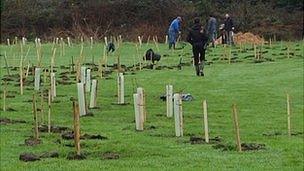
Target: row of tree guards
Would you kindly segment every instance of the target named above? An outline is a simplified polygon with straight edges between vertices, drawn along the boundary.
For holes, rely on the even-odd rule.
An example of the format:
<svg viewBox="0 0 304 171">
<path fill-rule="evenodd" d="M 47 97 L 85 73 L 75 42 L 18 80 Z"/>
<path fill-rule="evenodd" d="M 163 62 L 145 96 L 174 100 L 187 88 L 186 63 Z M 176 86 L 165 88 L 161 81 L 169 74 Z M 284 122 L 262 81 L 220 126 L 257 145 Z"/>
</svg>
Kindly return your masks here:
<svg viewBox="0 0 304 171">
<path fill-rule="evenodd" d="M 78 104 L 73 100 L 75 139 L 77 147 L 76 148 L 78 152 L 80 151 L 79 138 L 80 132 L 79 117 L 88 114 L 88 108 L 92 108 L 97 107 L 97 93 L 98 81 L 95 79 L 91 80 L 91 69 L 81 66 L 83 59 L 83 38 L 81 38 L 82 45 L 80 54 L 80 58 L 76 61 L 76 65 L 72 61 L 73 71 L 75 65 L 77 74 L 76 75 L 77 84 Z M 174 95 L 172 85 L 166 85 L 166 103 L 167 111 L 166 115 L 170 118 L 174 116 L 175 128 L 175 135 L 179 137 L 183 136 L 183 119 L 182 102 L 180 94 L 176 93 Z M 56 96 L 56 81 L 54 69 L 55 64 L 56 44 L 60 44 L 61 55 L 64 55 L 64 46 L 65 44 L 63 38 L 56 38 L 53 42 L 51 64 L 49 75 L 50 79 L 50 87 L 48 91 L 48 130 L 50 133 L 51 127 L 51 104 L 54 100 Z M 145 94 L 144 89 L 138 86 L 136 93 L 132 95 L 134 99 L 135 123 L 135 129 L 139 131 L 144 131 L 144 124 L 147 118 Z M 40 87 L 41 83 L 42 71 L 44 78 L 44 83 L 46 83 L 46 79 L 47 71 L 41 65 L 41 41 L 38 37 L 35 41 L 37 56 L 37 65 L 34 71 L 34 90 L 37 92 L 41 91 L 41 115 L 40 119 L 43 120 L 43 88 Z M 23 72 L 23 64 L 28 55 L 30 48 L 27 51 L 26 55 L 24 57 L 23 48 L 26 44 L 27 39 L 23 37 L 20 49 L 21 54 L 20 63 L 20 94 L 23 95 L 23 80 L 28 77 L 30 65 L 28 63 L 25 75 Z M 118 72 L 117 79 L 117 104 L 125 104 L 124 93 L 124 77 L 123 73 Z M 202 104 L 203 110 L 203 124 L 205 140 L 208 144 L 209 141 L 209 134 L 207 108 L 207 102 L 205 99 Z M 234 125 L 236 134 L 236 141 L 239 151 L 241 151 L 240 142 L 240 136 L 236 105 L 233 105 L 232 109 Z M 35 137 L 38 141 L 39 136 L 38 131 L 38 124 L 39 126 L 37 107 L 37 96 L 36 92 L 33 96 L 33 108 L 35 128 Z M 290 119 L 291 115 L 290 108 L 290 99 L 287 93 L 287 113 L 288 135 L 291 136 L 291 124 Z M 98 71 L 102 79 L 102 63 L 107 67 L 107 56 L 105 53 L 105 45 L 104 47 L 104 58 L 101 59 L 99 71 Z M 4 84 L 3 101 L 3 111 L 6 111 L 6 107 L 7 83 Z M 9 76 L 10 74 L 5 51 L 4 55 L 5 63 L 7 70 Z M 254 51 L 256 59 L 260 59 L 258 51 L 254 44 Z M 153 40 L 157 49 L 158 49 L 158 38 L 153 36 Z M 230 56 L 232 51 L 229 47 L 229 54 L 225 46 L 225 56 Z M 117 60 L 118 66 L 118 71 L 120 71 L 120 64 L 119 53 Z M 142 45 L 142 36 L 138 37 L 140 48 Z M 87 94 L 90 93 L 90 103 L 87 105 Z M 118 42 L 123 42 L 120 35 L 115 41 Z M 68 37 L 68 46 L 72 46 L 71 39 Z M 93 39 L 91 36 L 90 40 L 91 48 L 93 47 Z M 107 36 L 104 39 L 106 46 L 108 43 Z M 138 54 L 138 45 L 136 45 L 138 58 L 140 58 Z M 15 38 L 15 45 L 19 41 Z M 288 56 L 290 50 L 287 48 Z M 8 46 L 10 42 L 8 38 Z"/>
<path fill-rule="evenodd" d="M 88 114 L 88 108 L 93 108 L 97 106 L 97 80 L 95 79 L 91 80 L 91 70 L 81 66 L 81 76 L 80 81 L 77 85 L 78 95 L 78 104 L 73 100 L 74 122 L 74 129 L 79 132 L 79 115 L 82 116 Z M 174 116 L 175 128 L 175 134 L 178 138 L 183 136 L 183 115 L 181 94 L 173 93 L 173 85 L 166 85 L 166 105 L 167 111 L 166 115 L 169 119 Z M 137 91 L 133 96 L 134 100 L 135 124 L 135 129 L 139 131 L 144 131 L 144 124 L 147 120 L 146 103 L 146 98 L 144 89 L 138 86 Z M 48 91 L 48 132 L 50 132 L 51 126 L 51 103 L 56 96 L 56 86 L 55 73 L 50 73 L 51 81 L 51 87 Z M 241 151 L 241 144 L 240 131 L 236 104 L 233 104 L 232 108 L 233 124 L 235 129 L 236 139 L 236 143 L 239 151 Z M 123 73 L 117 73 L 117 94 L 118 104 L 124 104 L 124 77 Z M 207 102 L 205 99 L 202 103 L 203 119 L 203 126 L 205 139 L 206 143 L 209 143 L 208 113 L 207 110 Z M 41 118 L 39 119 L 43 120 L 43 94 L 40 85 L 41 84 L 40 80 L 42 69 L 40 68 L 35 68 L 35 75 L 34 88 L 37 92 L 41 90 Z M 39 138 L 38 127 L 39 123 L 38 118 L 36 93 L 33 94 L 33 110 L 35 129 L 34 137 L 38 140 Z M 288 135 L 291 136 L 291 118 L 290 97 L 288 93 L 286 102 L 287 106 L 287 121 Z M 3 91 L 3 111 L 6 111 L 6 105 L 7 85 L 5 81 Z M 79 135 L 76 131 L 75 138 L 77 149 L 80 149 L 79 144 Z M 86 93 L 90 93 L 90 104 L 86 105 Z"/>
</svg>

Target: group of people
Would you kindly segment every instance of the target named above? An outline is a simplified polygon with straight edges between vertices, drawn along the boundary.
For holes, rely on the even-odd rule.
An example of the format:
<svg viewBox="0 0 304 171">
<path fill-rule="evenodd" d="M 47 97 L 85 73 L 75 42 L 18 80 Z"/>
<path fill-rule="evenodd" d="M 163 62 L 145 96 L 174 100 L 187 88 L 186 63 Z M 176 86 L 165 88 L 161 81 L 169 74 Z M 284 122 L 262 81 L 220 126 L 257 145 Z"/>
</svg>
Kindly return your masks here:
<svg viewBox="0 0 304 171">
<path fill-rule="evenodd" d="M 192 46 L 193 55 L 196 74 L 198 76 L 205 76 L 203 71 L 205 62 L 205 50 L 210 42 L 214 48 L 215 46 L 215 42 L 217 39 L 217 22 L 216 18 L 211 14 L 206 22 L 206 26 L 204 27 L 201 22 L 199 18 L 195 18 L 193 26 L 189 30 L 187 37 L 187 42 L 189 42 Z M 220 37 L 222 37 L 222 43 L 227 43 L 225 44 L 233 45 L 233 35 L 234 27 L 232 19 L 230 18 L 229 14 L 225 14 L 225 20 L 224 24 L 220 28 Z M 169 38 L 169 49 L 175 49 L 176 42 L 178 38 L 181 33 L 181 27 L 182 17 L 178 17 L 172 21 L 169 28 L 168 32 Z"/>
</svg>

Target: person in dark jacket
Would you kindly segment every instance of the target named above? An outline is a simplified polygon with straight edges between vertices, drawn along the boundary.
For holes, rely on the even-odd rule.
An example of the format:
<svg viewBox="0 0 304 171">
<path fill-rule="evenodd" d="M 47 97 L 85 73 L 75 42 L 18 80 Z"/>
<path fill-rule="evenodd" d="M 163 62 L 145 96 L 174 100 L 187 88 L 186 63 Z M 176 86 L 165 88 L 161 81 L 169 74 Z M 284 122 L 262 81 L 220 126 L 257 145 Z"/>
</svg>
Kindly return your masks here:
<svg viewBox="0 0 304 171">
<path fill-rule="evenodd" d="M 215 43 L 217 36 L 217 21 L 215 17 L 211 14 L 209 15 L 209 19 L 207 23 L 207 34 L 209 38 L 209 42 L 212 42 L 212 47 L 215 47 Z"/>
<path fill-rule="evenodd" d="M 204 71 L 203 73 L 205 58 L 205 52 L 208 40 L 208 38 L 204 31 L 204 29 L 202 25 L 200 23 L 200 19 L 195 17 L 194 24 L 190 30 L 188 35 L 187 37 L 187 41 L 192 45 L 192 49 L 194 58 L 194 63 L 197 77 L 198 76 L 204 76 Z"/>
<path fill-rule="evenodd" d="M 224 23 L 224 27 L 225 33 L 226 42 L 228 45 L 232 45 L 234 44 L 233 40 L 233 36 L 234 26 L 233 21 L 229 15 L 230 14 L 226 14 L 225 17 L 226 18 Z"/>
</svg>

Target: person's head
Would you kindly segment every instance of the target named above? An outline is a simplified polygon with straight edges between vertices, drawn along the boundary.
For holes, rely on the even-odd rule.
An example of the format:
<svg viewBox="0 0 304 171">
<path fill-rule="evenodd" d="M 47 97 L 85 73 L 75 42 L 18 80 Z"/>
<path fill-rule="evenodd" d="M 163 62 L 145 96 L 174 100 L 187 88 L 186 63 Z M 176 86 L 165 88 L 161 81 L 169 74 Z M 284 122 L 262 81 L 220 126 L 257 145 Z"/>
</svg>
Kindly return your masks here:
<svg viewBox="0 0 304 171">
<path fill-rule="evenodd" d="M 181 23 L 182 19 L 179 15 L 177 18 Z"/>
<path fill-rule="evenodd" d="M 199 24 L 200 22 L 200 20 L 197 16 L 194 20 L 194 24 Z"/>
<path fill-rule="evenodd" d="M 225 18 L 229 18 L 230 17 L 229 14 L 225 14 Z"/>
</svg>

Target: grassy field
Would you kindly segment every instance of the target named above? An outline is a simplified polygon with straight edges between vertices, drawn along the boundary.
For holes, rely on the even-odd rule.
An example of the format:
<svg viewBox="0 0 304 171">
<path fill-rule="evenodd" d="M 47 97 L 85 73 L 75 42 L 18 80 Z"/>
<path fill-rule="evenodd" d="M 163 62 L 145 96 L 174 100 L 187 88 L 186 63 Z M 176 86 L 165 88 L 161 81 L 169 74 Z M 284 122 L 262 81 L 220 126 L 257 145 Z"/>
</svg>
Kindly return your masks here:
<svg viewBox="0 0 304 171">
<path fill-rule="evenodd" d="M 191 48 L 188 44 L 181 50 L 169 51 L 164 43 L 159 45 L 160 51 L 163 56 L 158 66 L 170 66 L 174 69 L 151 70 L 147 69 L 125 72 L 125 98 L 131 104 L 122 106 L 111 104 L 117 101 L 116 92 L 116 73 L 109 74 L 106 79 L 99 79 L 97 104 L 101 109 L 92 109 L 94 117 L 81 117 L 81 133 L 106 135 L 107 140 L 81 140 L 82 151 L 87 153 L 87 160 L 66 160 L 67 153 L 74 151 L 74 147 L 67 147 L 66 144 L 72 144 L 73 140 L 62 140 L 60 134 L 50 133 L 41 133 L 42 144 L 32 147 L 23 145 L 26 138 L 33 135 L 33 123 L 32 104 L 26 101 L 30 100 L 34 91 L 33 84 L 25 86 L 24 95 L 20 96 L 17 77 L 8 83 L 9 95 L 15 95 L 15 98 L 7 98 L 7 106 L 16 110 L 11 112 L 1 112 L 1 118 L 20 119 L 27 123 L 7 124 L 1 124 L 0 146 L 1 170 L 138 170 L 144 169 L 159 170 L 302 170 L 304 166 L 303 117 L 303 42 L 278 42 L 270 46 L 266 45 L 262 47 L 263 54 L 260 62 L 255 60 L 252 46 L 248 45 L 242 48 L 237 46 L 232 48 L 231 65 L 223 58 L 224 51 L 230 51 L 221 46 L 209 49 L 206 56 L 209 63 L 205 68 L 205 77 L 196 77 L 191 62 Z M 233 102 L 238 105 L 241 139 L 242 143 L 254 143 L 265 144 L 265 150 L 238 152 L 234 150 L 227 150 L 215 149 L 213 144 L 191 144 L 189 140 L 191 136 L 203 136 L 202 113 L 201 103 L 203 99 L 207 99 L 210 135 L 212 138 L 218 136 L 222 138 L 221 144 L 235 146 L 235 140 L 231 109 Z M 175 137 L 174 124 L 174 118 L 166 118 L 166 103 L 158 98 L 165 93 L 166 84 L 172 84 L 175 92 L 180 91 L 192 94 L 195 99 L 189 102 L 183 102 L 184 130 L 184 137 Z M 66 85 L 57 84 L 57 100 L 61 103 L 53 103 L 52 116 L 52 124 L 59 126 L 67 126 L 71 128 L 73 123 L 71 97 L 77 97 L 77 91 L 76 84 Z M 147 115 L 147 121 L 142 132 L 135 131 L 133 102 L 134 82 L 135 78 L 138 86 L 143 87 L 146 93 Z M 61 56 L 58 46 L 56 58 L 57 81 L 61 80 L 59 73 L 70 70 L 59 68 L 69 64 L 72 56 L 78 58 L 80 51 L 80 45 L 75 43 L 72 47 L 65 47 L 65 54 Z M 121 64 L 130 66 L 139 61 L 134 43 L 123 43 L 120 48 Z M 20 46 L 10 46 L 1 45 L 1 55 L 7 54 L 8 61 L 12 74 L 19 74 L 19 68 L 15 72 L 12 66 L 19 66 L 20 52 Z M 19 154 L 25 152 L 41 153 L 54 150 L 59 152 L 59 158 L 49 158 L 34 162 L 25 162 L 19 161 Z M 96 64 L 103 54 L 103 43 L 97 43 L 92 48 L 86 43 L 84 49 L 85 63 L 90 63 L 94 60 Z M 292 132 L 298 134 L 288 138 L 287 131 L 286 93 L 290 93 L 292 112 Z M 49 68 L 52 44 L 42 44 L 42 63 L 44 67 Z M 31 63 L 36 64 L 36 52 L 34 44 L 27 44 L 24 48 L 24 54 L 30 49 L 24 64 Z M 120 158 L 115 160 L 106 160 L 101 157 L 104 152 L 112 152 L 120 154 Z M 154 44 L 144 44 L 139 50 L 140 57 L 149 47 L 156 49 Z M 118 52 L 108 56 L 108 65 L 115 64 Z M 1 56 L 1 79 L 6 75 L 5 65 L 3 56 Z M 176 67 L 179 62 L 181 56 L 185 65 L 180 71 Z M 93 71 L 93 76 L 98 76 L 97 71 Z M 3 102 L 3 97 L 1 93 L 1 107 Z M 33 81 L 33 74 L 28 79 Z M 47 88 L 48 82 L 42 87 Z M 46 101 L 44 107 L 46 112 Z"/>
</svg>

